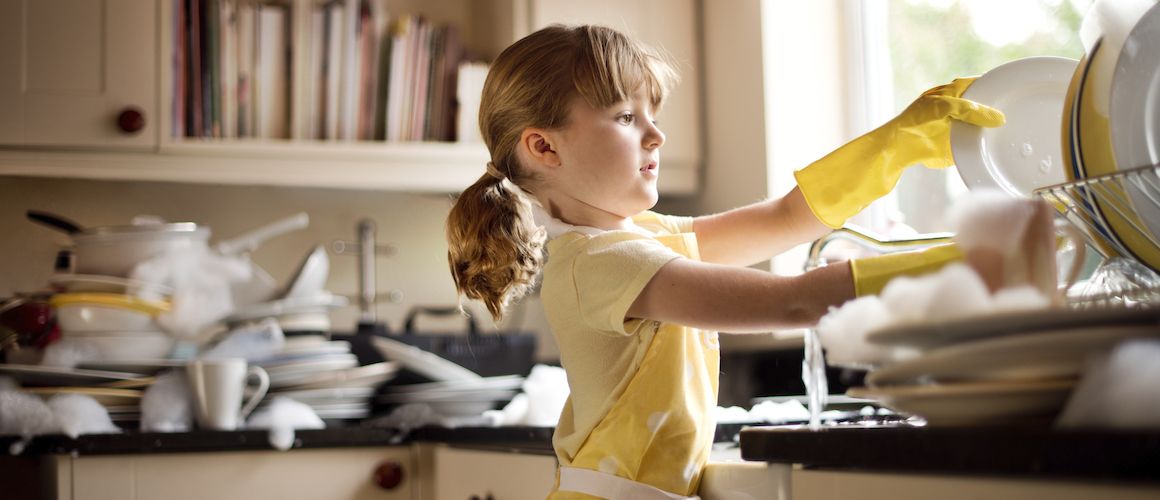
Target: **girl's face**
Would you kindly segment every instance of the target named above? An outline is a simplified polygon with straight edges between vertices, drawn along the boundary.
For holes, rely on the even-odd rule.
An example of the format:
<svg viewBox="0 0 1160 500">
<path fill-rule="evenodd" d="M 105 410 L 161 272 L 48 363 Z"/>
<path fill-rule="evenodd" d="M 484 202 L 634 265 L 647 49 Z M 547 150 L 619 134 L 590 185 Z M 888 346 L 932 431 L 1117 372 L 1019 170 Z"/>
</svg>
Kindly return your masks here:
<svg viewBox="0 0 1160 500">
<path fill-rule="evenodd" d="M 581 97 L 573 100 L 569 124 L 561 130 L 555 145 L 561 162 L 553 188 L 571 200 L 561 200 L 564 214 L 570 223 L 609 228 L 622 224 L 623 220 L 653 207 L 658 200 L 657 183 L 660 162 L 659 151 L 665 140 L 664 134 L 657 128 L 647 95 L 641 88 L 627 100 L 603 109 L 592 108 Z"/>
</svg>

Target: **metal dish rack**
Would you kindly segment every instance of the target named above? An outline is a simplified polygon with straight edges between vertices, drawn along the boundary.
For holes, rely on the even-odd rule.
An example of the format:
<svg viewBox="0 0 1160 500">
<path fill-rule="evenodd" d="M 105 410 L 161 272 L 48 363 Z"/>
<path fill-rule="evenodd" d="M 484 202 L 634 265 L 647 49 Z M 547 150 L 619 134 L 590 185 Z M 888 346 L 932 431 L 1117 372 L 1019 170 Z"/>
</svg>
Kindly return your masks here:
<svg viewBox="0 0 1160 500">
<path fill-rule="evenodd" d="M 1160 236 L 1149 230 L 1147 223 L 1141 220 L 1141 213 L 1160 214 L 1160 164 L 1129 169 L 1109 174 L 1072 181 L 1036 189 L 1034 194 L 1054 205 L 1061 215 L 1083 233 L 1091 248 L 1105 257 L 1085 286 L 1068 294 L 1068 307 L 1079 308 L 1119 306 L 1133 307 L 1160 305 L 1160 276 L 1140 259 L 1141 254 L 1160 255 Z M 1112 214 L 1121 222 L 1114 227 L 1108 219 Z M 1132 241 L 1136 245 L 1128 246 L 1123 241 Z"/>
</svg>

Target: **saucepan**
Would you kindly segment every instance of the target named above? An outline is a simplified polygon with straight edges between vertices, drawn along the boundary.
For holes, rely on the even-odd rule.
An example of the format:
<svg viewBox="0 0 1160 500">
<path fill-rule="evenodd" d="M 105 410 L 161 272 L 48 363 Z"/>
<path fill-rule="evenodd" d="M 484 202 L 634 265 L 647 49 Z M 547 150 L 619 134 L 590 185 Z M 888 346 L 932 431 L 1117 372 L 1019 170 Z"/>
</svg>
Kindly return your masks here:
<svg viewBox="0 0 1160 500">
<path fill-rule="evenodd" d="M 167 253 L 202 248 L 209 250 L 210 228 L 191 222 L 170 223 L 155 219 L 137 219 L 135 224 L 94 227 L 86 227 L 61 216 L 42 211 L 30 210 L 27 214 L 29 219 L 67 233 L 74 243 L 75 264 L 73 272 L 77 274 L 122 277 L 128 277 L 138 264 Z M 308 226 L 310 220 L 305 212 L 294 215 L 257 228 L 232 239 L 220 242 L 213 249 L 222 255 L 238 256 L 254 250 L 266 239 Z M 247 303 L 265 300 L 275 291 L 273 279 L 257 266 L 253 266 L 255 278 L 234 293 L 240 294 L 239 301 Z"/>
</svg>

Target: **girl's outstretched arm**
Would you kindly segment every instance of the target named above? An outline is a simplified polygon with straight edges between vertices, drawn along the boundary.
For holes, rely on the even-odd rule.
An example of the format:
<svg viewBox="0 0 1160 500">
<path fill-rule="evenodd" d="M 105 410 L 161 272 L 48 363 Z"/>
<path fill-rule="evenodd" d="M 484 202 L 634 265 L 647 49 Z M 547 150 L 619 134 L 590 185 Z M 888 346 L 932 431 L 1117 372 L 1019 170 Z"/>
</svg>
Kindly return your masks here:
<svg viewBox="0 0 1160 500">
<path fill-rule="evenodd" d="M 693 221 L 702 261 L 722 264 L 747 266 L 770 258 L 797 245 L 815 240 L 829 233 L 831 229 L 820 221 L 811 211 L 799 189 L 795 187 L 792 191 L 782 197 L 756 203 L 718 214 L 698 217 Z"/>
<path fill-rule="evenodd" d="M 849 263 L 842 262 L 816 269 L 797 276 L 786 277 L 748 268 L 701 262 L 689 259 L 676 259 L 663 266 L 650 280 L 628 311 L 628 318 L 641 318 L 675 323 L 698 328 L 736 333 L 765 332 L 775 328 L 804 327 L 812 325 L 832 306 L 837 306 L 854 297 L 854 289 Z"/>
</svg>

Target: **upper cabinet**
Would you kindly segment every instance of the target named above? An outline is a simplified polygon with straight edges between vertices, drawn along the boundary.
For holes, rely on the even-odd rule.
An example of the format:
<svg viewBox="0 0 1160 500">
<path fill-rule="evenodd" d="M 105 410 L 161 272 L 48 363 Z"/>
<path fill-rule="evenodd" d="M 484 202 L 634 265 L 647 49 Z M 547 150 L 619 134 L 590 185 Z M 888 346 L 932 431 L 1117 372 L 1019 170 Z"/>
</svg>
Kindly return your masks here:
<svg viewBox="0 0 1160 500">
<path fill-rule="evenodd" d="M 156 146 L 159 120 L 157 113 L 157 2 L 153 0 L 0 0 L 0 111 L 0 144 L 8 146 L 113 149 L 148 149 Z"/>
<path fill-rule="evenodd" d="M 473 109 L 470 95 L 438 107 L 437 96 L 456 91 L 437 87 L 439 65 L 427 61 L 447 39 L 421 38 L 427 51 L 400 43 L 408 21 L 421 18 L 428 30 L 451 26 L 466 58 L 488 62 L 510 43 L 550 23 L 597 23 L 621 29 L 672 55 L 682 79 L 659 118 L 668 139 L 662 154 L 661 191 L 667 193 L 691 193 L 697 189 L 701 157 L 698 61 L 694 0 L 575 1 L 557 0 L 4 0 L 0 2 L 0 136 L 0 175 L 373 189 L 421 192 L 455 192 L 474 182 L 483 172 L 489 153 L 479 141 L 457 141 L 442 132 L 449 121 L 476 128 L 475 114 L 456 119 L 457 109 Z M 391 137 L 390 127 L 412 122 L 428 132 L 406 138 Z M 388 61 L 404 52 L 420 59 L 405 72 L 397 71 Z M 368 44 L 369 37 L 335 36 L 375 28 L 382 45 Z M 391 124 L 387 109 L 407 109 L 409 114 Z M 381 78 L 381 84 L 369 83 L 366 74 Z M 253 31 L 238 30 L 238 23 L 254 27 Z M 459 88 L 471 80 L 460 74 Z M 408 90 L 392 96 L 388 88 Z M 281 83 L 269 86 L 281 74 Z"/>
</svg>

